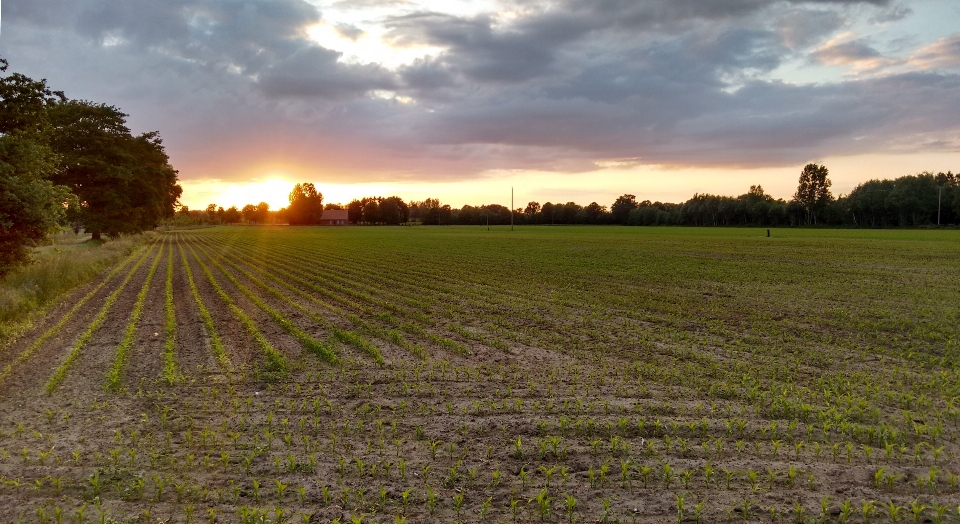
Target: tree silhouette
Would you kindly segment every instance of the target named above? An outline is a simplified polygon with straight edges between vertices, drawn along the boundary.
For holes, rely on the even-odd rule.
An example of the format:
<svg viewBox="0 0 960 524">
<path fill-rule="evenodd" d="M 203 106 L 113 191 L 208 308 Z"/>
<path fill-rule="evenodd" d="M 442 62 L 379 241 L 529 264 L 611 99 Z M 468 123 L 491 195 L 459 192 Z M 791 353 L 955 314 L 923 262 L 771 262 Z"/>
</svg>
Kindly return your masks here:
<svg viewBox="0 0 960 524">
<path fill-rule="evenodd" d="M 828 178 L 829 170 L 824 166 L 811 163 L 806 165 L 803 169 L 800 176 L 797 190 L 793 198 L 805 212 L 807 224 L 817 224 L 818 216 L 833 199 L 829 189 L 832 183 Z"/>
<path fill-rule="evenodd" d="M 323 213 L 323 197 L 322 193 L 318 192 L 313 184 L 309 183 L 296 184 L 289 196 L 289 200 L 290 204 L 286 211 L 287 220 L 290 225 L 302 225 L 319 224 Z"/>
</svg>

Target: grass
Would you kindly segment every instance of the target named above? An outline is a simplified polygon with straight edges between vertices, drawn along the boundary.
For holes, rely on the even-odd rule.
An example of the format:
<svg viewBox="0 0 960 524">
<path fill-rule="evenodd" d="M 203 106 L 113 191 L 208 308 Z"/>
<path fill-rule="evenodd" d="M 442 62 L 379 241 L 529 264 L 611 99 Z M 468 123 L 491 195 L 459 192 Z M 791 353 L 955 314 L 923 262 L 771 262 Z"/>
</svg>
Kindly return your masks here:
<svg viewBox="0 0 960 524">
<path fill-rule="evenodd" d="M 50 245 L 38 248 L 32 264 L 6 275 L 0 282 L 0 346 L 5 345 L 29 328 L 34 320 L 39 317 L 64 294 L 89 281 L 108 267 L 141 247 L 151 238 L 150 234 L 125 237 L 104 243 L 89 241 L 89 235 L 74 235 L 71 231 L 52 236 Z"/>
<path fill-rule="evenodd" d="M 111 392 L 99 387 L 123 330 L 144 300 L 148 267 L 156 253 L 148 251 L 105 280 L 115 304 L 87 301 L 71 320 L 49 319 L 68 344 L 80 342 L 69 385 L 44 396 L 42 380 L 25 378 L 0 399 L 6 422 L 0 429 L 0 519 L 29 522 L 80 521 L 261 522 L 832 522 L 957 522 L 960 517 L 960 302 L 960 231 L 781 230 L 743 229 L 587 227 L 365 228 L 224 227 L 164 234 L 164 307 L 143 307 L 139 323 L 167 336 L 144 341 Z M 50 337 L 26 360 L 45 378 L 50 365 L 35 355 L 74 353 Z M 95 328 L 109 316 L 118 333 Z"/>
</svg>

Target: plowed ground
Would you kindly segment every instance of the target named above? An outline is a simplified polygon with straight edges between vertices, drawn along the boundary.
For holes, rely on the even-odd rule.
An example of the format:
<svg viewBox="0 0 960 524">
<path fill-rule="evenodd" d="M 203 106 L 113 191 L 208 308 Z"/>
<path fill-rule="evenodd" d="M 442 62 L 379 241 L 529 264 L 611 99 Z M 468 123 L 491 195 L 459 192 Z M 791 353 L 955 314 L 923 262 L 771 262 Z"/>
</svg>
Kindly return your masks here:
<svg viewBox="0 0 960 524">
<path fill-rule="evenodd" d="M 833 522 L 958 521 L 960 459 L 957 446 L 960 388 L 960 232 L 775 231 L 771 239 L 758 230 L 625 228 L 349 228 L 234 227 L 167 233 L 65 299 L 36 329 L 0 352 L 0 522 L 537 522 L 800 521 Z"/>
</svg>

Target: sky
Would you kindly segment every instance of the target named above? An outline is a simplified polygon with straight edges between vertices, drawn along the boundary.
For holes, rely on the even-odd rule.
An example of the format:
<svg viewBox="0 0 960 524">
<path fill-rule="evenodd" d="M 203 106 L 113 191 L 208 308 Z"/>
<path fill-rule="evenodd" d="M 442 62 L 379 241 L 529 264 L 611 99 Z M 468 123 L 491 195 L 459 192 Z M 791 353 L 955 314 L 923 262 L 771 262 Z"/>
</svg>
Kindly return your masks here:
<svg viewBox="0 0 960 524">
<path fill-rule="evenodd" d="M 625 192 L 643 199 L 680 202 L 697 193 L 741 194 L 756 183 L 778 198 L 790 198 L 805 163 L 824 163 L 830 170 L 835 195 L 847 193 L 862 181 L 930 171 L 960 171 L 960 3 L 955 0 L 472 0 L 7 0 L 3 6 L 0 52 L 14 70 L 48 82 L 72 98 L 112 104 L 127 112 L 134 132 L 159 131 L 184 188 L 183 203 L 193 208 L 267 202 L 275 209 L 284 206 L 293 183 L 312 181 L 330 202 L 347 202 L 356 197 L 394 194 L 412 201 L 432 197 L 453 205 L 509 204 L 512 187 L 517 208 L 530 201 L 610 204 Z"/>
</svg>

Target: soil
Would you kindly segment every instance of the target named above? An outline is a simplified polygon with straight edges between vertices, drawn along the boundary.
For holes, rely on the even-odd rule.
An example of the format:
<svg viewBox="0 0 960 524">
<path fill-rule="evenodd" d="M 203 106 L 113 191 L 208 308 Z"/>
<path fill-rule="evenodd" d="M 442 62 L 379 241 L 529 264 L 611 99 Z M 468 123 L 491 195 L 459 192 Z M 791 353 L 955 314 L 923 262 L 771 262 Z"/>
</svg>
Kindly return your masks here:
<svg viewBox="0 0 960 524">
<path fill-rule="evenodd" d="M 423 329 L 466 345 L 469 357 L 405 332 L 403 336 L 426 349 L 425 361 L 392 342 L 358 329 L 346 316 L 353 313 L 382 330 L 396 329 L 380 319 L 378 305 L 323 308 L 291 292 L 278 298 L 224 263 L 223 268 L 256 296 L 310 336 L 334 345 L 342 359 L 340 367 L 323 363 L 235 286 L 214 263 L 221 254 L 244 264 L 242 248 L 225 243 L 216 230 L 163 235 L 173 245 L 176 360 L 184 380 L 172 385 L 163 380 L 167 244 L 157 242 L 57 388 L 48 394 L 45 385 L 127 271 L 122 272 L 0 385 L 0 522 L 70 522 L 296 522 L 440 522 L 543 522 L 796 521 L 796 506 L 806 518 L 844 519 L 850 503 L 850 522 L 862 522 L 863 503 L 875 504 L 875 522 L 887 519 L 883 504 L 902 506 L 901 519 L 913 518 L 910 501 L 927 506 L 922 513 L 933 519 L 936 504 L 957 508 L 956 410 L 939 402 L 925 410 L 922 398 L 836 393 L 831 409 L 821 400 L 815 408 L 838 418 L 772 415 L 773 404 L 816 391 L 806 386 L 842 375 L 801 364 L 791 353 L 763 354 L 756 348 L 704 344 L 679 335 L 674 343 L 615 340 L 607 353 L 583 345 L 608 343 L 588 332 L 594 323 L 546 318 L 512 337 L 536 342 L 550 335 L 564 342 L 551 345 L 522 344 L 485 328 L 488 318 L 464 327 L 485 341 L 503 340 L 508 347 L 494 347 L 452 331 L 445 319 Z M 154 256 L 164 249 L 152 280 L 119 392 L 105 392 L 103 384 Z M 263 373 L 264 356 L 251 334 L 210 284 L 201 262 L 267 340 L 292 363 L 284 374 Z M 235 370 L 221 370 L 187 280 L 178 248 L 184 247 L 194 280 Z M 338 342 L 293 302 L 345 330 L 352 330 L 382 351 L 386 364 L 378 366 L 367 353 Z M 28 335 L 0 355 L 4 367 L 97 283 L 76 290 Z M 927 431 L 938 422 L 946 429 L 941 438 L 903 433 L 891 454 L 866 435 L 884 422 L 891 428 Z M 860 376 L 887 373 L 904 362 L 889 358 L 865 358 L 833 364 Z M 790 364 L 802 386 L 793 391 L 765 379 L 765 371 Z M 667 329 L 617 313 L 610 329 Z M 836 415 L 852 405 L 883 409 L 877 418 Z M 429 269 L 427 265 L 407 271 L 401 295 Z M 926 421 L 905 426 L 898 402 Z M 901 368 L 901 381 L 911 388 L 923 377 Z M 535 300 L 518 290 L 508 300 Z M 496 288 L 469 284 L 494 295 Z M 373 279 L 363 286 L 389 286 Z M 541 333 L 549 325 L 563 332 Z"/>
</svg>

